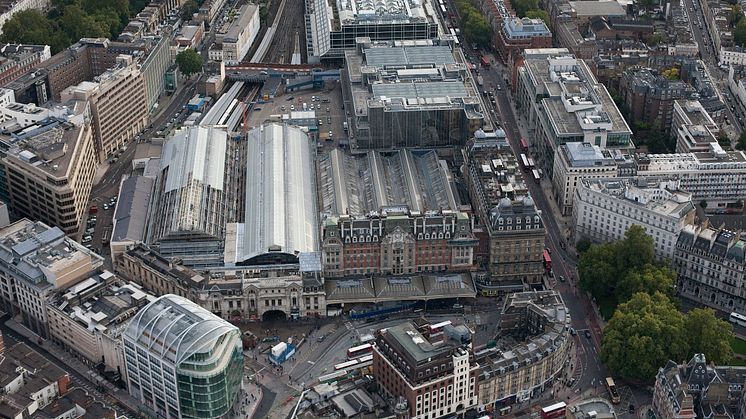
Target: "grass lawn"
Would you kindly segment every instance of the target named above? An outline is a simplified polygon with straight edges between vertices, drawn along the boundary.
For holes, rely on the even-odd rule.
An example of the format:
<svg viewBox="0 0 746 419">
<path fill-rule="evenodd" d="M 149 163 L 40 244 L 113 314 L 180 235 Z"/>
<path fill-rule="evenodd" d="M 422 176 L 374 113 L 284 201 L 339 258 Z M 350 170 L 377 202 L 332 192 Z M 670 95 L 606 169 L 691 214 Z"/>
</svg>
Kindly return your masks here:
<svg viewBox="0 0 746 419">
<path fill-rule="evenodd" d="M 610 297 L 605 297 L 596 300 L 600 311 L 603 318 L 608 321 L 613 315 L 615 308 L 616 310 L 617 303 L 615 297 L 609 296 Z M 744 342 L 745 348 L 746 346 L 746 342 Z"/>
<path fill-rule="evenodd" d="M 736 337 L 732 338 L 730 343 L 734 353 L 746 356 L 746 340 L 741 339 Z"/>
</svg>

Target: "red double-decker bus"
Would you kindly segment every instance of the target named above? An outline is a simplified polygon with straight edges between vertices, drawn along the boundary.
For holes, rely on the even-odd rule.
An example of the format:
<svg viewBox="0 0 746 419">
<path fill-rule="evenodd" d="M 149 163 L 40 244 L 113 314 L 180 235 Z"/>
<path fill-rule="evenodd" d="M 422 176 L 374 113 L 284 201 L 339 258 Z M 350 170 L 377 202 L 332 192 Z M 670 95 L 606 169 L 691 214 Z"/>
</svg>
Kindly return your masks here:
<svg viewBox="0 0 746 419">
<path fill-rule="evenodd" d="M 521 152 L 526 153 L 528 152 L 528 144 L 526 139 L 525 138 L 521 138 L 520 141 Z"/>
<path fill-rule="evenodd" d="M 566 416 L 566 404 L 563 402 L 559 402 L 552 405 L 542 408 L 541 413 L 541 419 L 552 419 L 561 418 Z"/>
<path fill-rule="evenodd" d="M 543 261 L 545 269 L 545 271 L 548 275 L 552 268 L 552 261 L 550 256 L 548 250 L 545 249 L 543 252 Z"/>
</svg>

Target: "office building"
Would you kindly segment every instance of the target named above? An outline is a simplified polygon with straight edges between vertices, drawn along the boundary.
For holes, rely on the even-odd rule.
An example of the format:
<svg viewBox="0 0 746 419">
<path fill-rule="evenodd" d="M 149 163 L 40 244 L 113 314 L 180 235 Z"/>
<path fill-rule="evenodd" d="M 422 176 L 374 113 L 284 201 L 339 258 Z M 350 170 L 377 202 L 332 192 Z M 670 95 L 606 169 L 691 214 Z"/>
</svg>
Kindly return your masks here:
<svg viewBox="0 0 746 419">
<path fill-rule="evenodd" d="M 284 264 L 296 264 L 306 255 L 319 252 L 318 226 L 312 148 L 313 144 L 300 128 L 284 124 L 267 123 L 248 132 L 248 145 L 246 151 L 244 222 L 229 225 L 230 234 L 226 239 L 224 262 L 226 266 Z"/>
<path fill-rule="evenodd" d="M 375 43 L 368 38 L 359 39 L 354 48 L 345 52 L 345 66 L 342 72 L 343 98 L 351 104 L 352 133 L 359 148 L 438 147 L 461 145 L 478 129 L 482 127 L 484 116 L 480 96 L 460 49 L 455 48 L 444 39 L 432 41 L 385 43 Z"/>
<path fill-rule="evenodd" d="M 219 418 L 228 415 L 239 395 L 244 370 L 241 331 L 235 326 L 221 319 L 188 300 L 170 293 L 155 300 L 140 310 L 130 321 L 123 334 L 129 393 L 155 414 L 168 418 Z"/>
<path fill-rule="evenodd" d="M 67 394 L 73 385 L 70 375 L 48 359 L 25 344 L 6 338 L 0 333 L 0 351 L 3 361 L 0 365 L 0 388 L 3 394 L 0 406 L 0 416 L 8 418 L 43 418 L 42 413 L 44 409 L 58 401 L 58 397 Z"/>
<path fill-rule="evenodd" d="M 629 69 L 623 76 L 620 83 L 620 92 L 629 111 L 629 119 L 631 123 L 643 123 L 652 128 L 668 132 L 671 128 L 674 104 L 675 101 L 688 99 L 695 93 L 694 88 L 682 80 L 670 80 L 653 70 L 649 69 Z"/>
<path fill-rule="evenodd" d="M 528 128 L 534 135 L 534 144 L 538 150 L 536 165 L 552 176 L 553 162 L 557 148 L 562 144 L 570 142 L 584 142 L 599 146 L 605 149 L 616 149 L 625 150 L 634 149 L 631 139 L 631 131 L 627 123 L 604 86 L 598 83 L 585 62 L 570 55 L 564 54 L 547 56 L 541 48 L 524 52 L 524 66 L 519 68 L 519 79 L 516 100 L 520 112 L 527 116 Z"/>
<path fill-rule="evenodd" d="M 12 17 L 12 16 L 21 11 L 33 9 L 43 13 L 50 7 L 50 0 L 15 0 L 13 1 L 5 1 L 0 4 L 0 34 L 2 34 L 2 28 Z"/>
<path fill-rule="evenodd" d="M 244 60 L 245 56 L 251 48 L 258 33 L 260 26 L 259 9 L 258 5 L 248 4 L 241 7 L 236 18 L 230 25 L 226 33 L 217 35 L 218 41 L 222 41 L 222 60 L 229 64 L 236 64 Z"/>
<path fill-rule="evenodd" d="M 571 349 L 573 340 L 569 333 L 571 317 L 559 293 L 553 290 L 511 293 L 506 298 L 498 327 L 499 333 L 496 346 L 474 348 L 474 358 L 479 365 L 478 392 L 478 404 L 496 413 L 502 408 L 530 400 L 551 389 L 562 377 L 570 360 Z"/>
<path fill-rule="evenodd" d="M 59 119 L 46 119 L 38 124 L 31 125 L 7 138 L 5 142 L 10 146 L 0 161 L 4 175 L 8 201 L 14 214 L 32 218 L 53 226 L 57 226 L 68 235 L 77 235 L 81 230 L 81 224 L 86 213 L 97 164 L 92 125 L 85 122 L 79 125 Z"/>
<path fill-rule="evenodd" d="M 4 311 L 11 313 L 20 312 L 23 324 L 30 330 L 43 338 L 49 338 L 47 304 L 48 297 L 59 290 L 65 289 L 87 278 L 88 274 L 103 266 L 103 259 L 65 236 L 62 230 L 56 227 L 50 227 L 40 222 L 32 222 L 27 219 L 23 219 L 0 230 L 0 282 Z"/>
<path fill-rule="evenodd" d="M 387 152 L 368 151 L 364 154 L 352 155 L 336 149 L 320 156 L 319 163 L 322 214 L 322 247 L 324 272 L 327 277 L 370 274 L 403 275 L 446 270 L 470 270 L 474 267 L 473 252 L 476 241 L 472 233 L 471 217 L 462 211 L 447 164 L 432 150 L 403 150 Z"/>
<path fill-rule="evenodd" d="M 701 305 L 707 306 L 727 314 L 733 312 L 746 313 L 746 295 L 743 291 L 746 278 L 746 237 L 740 232 L 734 232 L 723 229 L 714 228 L 708 225 L 698 226 L 691 225 L 685 226 L 679 236 L 671 266 L 678 276 L 677 290 L 680 296 Z"/>
<path fill-rule="evenodd" d="M 739 366 L 718 366 L 707 362 L 705 355 L 700 353 L 693 356 L 691 360 L 683 364 L 670 361 L 657 372 L 653 393 L 652 409 L 658 419 L 690 419 L 711 417 L 732 418 L 739 417 L 744 410 L 744 393 L 742 383 L 746 374 L 746 368 Z"/>
<path fill-rule="evenodd" d="M 676 137 L 676 153 L 708 152 L 716 144 L 718 144 L 717 137 L 719 133 L 719 127 L 699 101 L 695 100 L 675 100 L 673 108 L 673 116 L 671 128 L 671 135 Z"/>
<path fill-rule="evenodd" d="M 478 223 L 488 233 L 485 239 L 488 250 L 481 263 L 489 268 L 490 275 L 477 277 L 475 281 L 480 293 L 484 295 L 495 295 L 509 291 L 522 290 L 526 287 L 540 284 L 544 270 L 542 255 L 545 242 L 545 230 L 538 211 L 532 199 L 528 197 L 528 188 L 523 177 L 523 173 L 506 141 L 494 143 L 480 139 L 475 139 L 468 149 L 463 151 L 465 164 L 463 168 L 467 187 Z"/>
<path fill-rule="evenodd" d="M 707 202 L 708 208 L 725 211 L 728 205 L 746 199 L 746 154 L 742 151 L 725 151 L 720 147 L 712 144 L 708 152 L 675 154 L 639 154 L 635 157 L 637 164 L 636 175 L 644 177 L 677 177 L 680 181 L 680 188 L 692 194 L 692 199 L 697 203 L 703 201 Z"/>
<path fill-rule="evenodd" d="M 552 45 L 552 34 L 543 20 L 526 18 L 512 17 L 503 21 L 501 29 L 495 34 L 497 49 L 503 61 L 507 62 L 510 56 L 514 54 L 520 55 L 524 49 L 533 48 L 550 48 Z"/>
<path fill-rule="evenodd" d="M 479 374 L 479 366 L 474 360 L 471 350 L 471 331 L 464 325 L 453 326 L 449 323 L 432 325 L 423 320 L 414 320 L 376 331 L 376 344 L 373 348 L 373 375 L 381 391 L 396 402 L 395 410 L 399 415 L 415 419 L 434 418 L 460 414 L 477 405 L 477 381 Z"/>
<path fill-rule="evenodd" d="M 593 144 L 584 143 L 566 143 L 557 148 L 554 164 L 552 183 L 554 196 L 563 215 L 569 215 L 572 211 L 572 205 L 576 186 L 581 179 L 597 179 L 617 177 L 617 164 L 611 152 Z"/>
<path fill-rule="evenodd" d="M 0 44 L 0 86 L 4 86 L 20 77 L 35 66 L 48 59 L 51 58 L 51 51 L 49 45 Z"/>
<path fill-rule="evenodd" d="M 76 86 L 72 86 L 64 90 L 61 94 L 62 101 L 72 100 L 89 101 L 94 129 L 94 137 L 99 161 L 103 161 L 117 155 L 120 150 L 127 145 L 132 138 L 147 126 L 149 116 L 144 80 L 143 76 L 136 63 L 131 56 L 117 56 L 117 65 L 99 76 L 96 82 L 84 81 Z"/>
<path fill-rule="evenodd" d="M 95 273 L 81 282 L 51 295 L 47 305 L 50 336 L 51 340 L 72 353 L 92 368 L 113 372 L 113 377 L 123 377 L 126 370 L 121 336 L 129 320 L 140 309 L 156 298 L 144 291 L 139 285 L 119 279 L 107 271 Z"/>
<path fill-rule="evenodd" d="M 328 2 L 324 0 L 305 0 L 305 21 L 306 39 L 309 63 L 317 63 L 322 59 L 339 59 L 344 57 L 345 50 L 356 48 L 357 38 L 368 38 L 373 41 L 418 40 L 435 39 L 438 35 L 438 18 L 435 7 L 425 0 L 385 1 L 376 5 L 362 0 L 349 1 L 337 0 Z"/>
<path fill-rule="evenodd" d="M 225 232 L 227 205 L 227 183 L 230 177 L 226 175 L 227 133 L 220 129 L 193 126 L 179 129 L 165 143 L 160 161 L 160 171 L 156 179 L 147 235 L 149 243 L 158 245 L 160 252 L 168 257 L 180 257 L 188 264 L 201 265 L 220 262 L 223 258 L 222 251 Z"/>
<path fill-rule="evenodd" d="M 582 179 L 577 186 L 573 206 L 572 223 L 575 241 L 585 238 L 595 242 L 606 243 L 623 239 L 628 228 L 633 225 L 640 225 L 652 239 L 656 258 L 672 260 L 679 234 L 685 226 L 693 223 L 696 212 L 689 193 L 681 190 L 679 181 L 671 179 L 639 178 L 620 178 L 618 179 Z"/>
</svg>

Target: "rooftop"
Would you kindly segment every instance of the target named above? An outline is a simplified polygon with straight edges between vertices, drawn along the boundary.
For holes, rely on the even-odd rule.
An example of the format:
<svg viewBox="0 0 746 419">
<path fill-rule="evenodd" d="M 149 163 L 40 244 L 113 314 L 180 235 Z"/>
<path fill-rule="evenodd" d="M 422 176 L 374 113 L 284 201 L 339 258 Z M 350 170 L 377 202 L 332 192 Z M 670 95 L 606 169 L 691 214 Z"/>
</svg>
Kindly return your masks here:
<svg viewBox="0 0 746 419">
<path fill-rule="evenodd" d="M 145 232 L 147 224 L 148 211 L 153 191 L 154 179 L 149 178 L 142 176 L 132 176 L 122 181 L 116 206 L 116 211 L 113 218 L 114 226 L 110 241 L 115 241 L 129 240 L 141 242 L 145 240 Z"/>
<path fill-rule="evenodd" d="M 570 1 L 569 3 L 575 14 L 579 17 L 606 16 L 626 16 L 626 10 L 618 1 L 612 0 L 593 0 L 589 1 Z"/>
<path fill-rule="evenodd" d="M 24 343 L 18 342 L 7 336 L 0 335 L 4 343 L 4 349 L 0 358 L 0 387 L 6 387 L 21 375 L 25 376 L 19 388 L 11 394 L 18 396 L 15 400 L 21 401 L 17 398 L 22 398 L 30 402 L 29 396 L 67 376 L 68 374 L 42 355 L 29 347 Z M 9 387 L 13 389 L 14 385 Z"/>
<path fill-rule="evenodd" d="M 227 42 L 238 40 L 240 34 L 249 24 L 258 7 L 257 5 L 251 4 L 246 4 L 241 7 L 238 13 L 239 14 L 238 18 L 233 21 L 224 36 L 224 40 Z"/>
<path fill-rule="evenodd" d="M 324 283 L 327 295 L 326 299 L 327 303 L 343 303 L 396 301 L 418 299 L 429 299 L 467 297 L 473 297 L 476 293 L 471 277 L 467 274 L 444 274 L 440 275 L 419 275 L 388 277 L 333 279 L 326 279 Z"/>
<path fill-rule="evenodd" d="M 468 155 L 470 161 L 472 182 L 479 182 L 475 186 L 485 201 L 481 203 L 485 212 L 498 205 L 501 199 L 506 198 L 512 199 L 520 195 L 528 195 L 528 189 L 521 169 L 510 147 L 506 143 L 504 146 L 492 147 L 472 147 Z"/>
<path fill-rule="evenodd" d="M 638 178 L 590 179 L 581 179 L 581 185 L 591 191 L 619 199 L 661 215 L 678 219 L 694 209 L 691 199 L 691 193 L 679 190 L 679 180 L 670 180 L 642 177 Z"/>
<path fill-rule="evenodd" d="M 544 21 L 540 19 L 536 19 L 512 17 L 512 18 L 505 20 L 503 24 L 503 32 L 510 38 L 521 37 L 551 36 L 551 33 Z"/>
<path fill-rule="evenodd" d="M 424 336 L 418 329 L 414 323 L 408 321 L 385 329 L 381 330 L 382 335 L 390 337 L 393 341 L 397 342 L 407 355 L 413 359 L 416 364 L 427 361 L 432 358 L 437 358 L 453 351 L 462 346 L 461 342 L 453 340 L 431 340 Z"/>
<path fill-rule="evenodd" d="M 422 0 L 383 0 L 375 2 L 372 0 L 336 0 L 336 8 L 339 14 L 339 19 L 343 25 L 400 23 L 429 22 L 434 22 L 433 12 L 431 8 L 429 14 L 426 5 L 426 1 Z"/>
<path fill-rule="evenodd" d="M 584 167 L 607 166 L 612 166 L 617 163 L 610 152 L 598 146 L 589 143 L 581 142 L 570 142 L 560 146 L 559 150 L 566 159 L 570 167 Z"/>
<path fill-rule="evenodd" d="M 139 346 L 155 354 L 162 360 L 171 364 L 177 366 L 196 353 L 207 352 L 221 341 L 224 335 L 233 331 L 239 332 L 237 327 L 223 320 L 189 300 L 175 295 L 167 294 L 155 300 L 143 308 L 132 318 L 124 332 L 125 338 L 135 342 Z"/>
<path fill-rule="evenodd" d="M 50 227 L 40 222 L 33 222 L 23 219 L 10 225 L 0 229 L 0 264 L 12 268 L 16 275 L 39 287 L 54 286 L 61 286 L 69 277 L 69 270 L 76 266 L 81 264 L 90 266 L 92 270 L 102 265 L 103 259 L 76 242 L 66 237 L 58 227 Z M 82 272 L 74 275 L 87 274 Z"/>
<path fill-rule="evenodd" d="M 638 162 L 643 161 L 647 162 L 648 171 L 676 172 L 687 171 L 712 170 L 718 170 L 723 168 L 740 169 L 746 169 L 746 154 L 742 151 L 732 151 L 726 152 L 721 149 L 717 153 L 713 152 L 685 153 L 661 154 L 638 154 L 636 158 Z"/>
<path fill-rule="evenodd" d="M 363 154 L 349 154 L 337 148 L 318 157 L 319 175 L 319 183 L 322 212 L 333 216 L 342 215 L 360 216 L 379 212 L 388 207 L 405 207 L 412 211 L 423 213 L 429 210 L 458 210 L 459 202 L 446 162 L 439 159 L 436 152 L 432 150 L 417 150 L 405 149 L 394 151 L 369 151 Z"/>
</svg>

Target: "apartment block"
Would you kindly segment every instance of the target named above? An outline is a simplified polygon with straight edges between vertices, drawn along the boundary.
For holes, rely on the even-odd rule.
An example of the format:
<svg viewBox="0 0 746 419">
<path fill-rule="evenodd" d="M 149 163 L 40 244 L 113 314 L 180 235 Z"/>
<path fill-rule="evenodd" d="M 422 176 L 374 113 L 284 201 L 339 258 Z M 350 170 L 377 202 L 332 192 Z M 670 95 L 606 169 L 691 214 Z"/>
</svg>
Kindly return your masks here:
<svg viewBox="0 0 746 419">
<path fill-rule="evenodd" d="M 679 236 L 671 266 L 678 275 L 677 291 L 681 297 L 712 308 L 726 314 L 733 312 L 746 313 L 746 293 L 742 292 L 746 284 L 746 237 L 740 232 L 734 232 L 708 225 L 692 226 L 684 228 Z"/>
<path fill-rule="evenodd" d="M 26 125 L 26 129 L 5 139 L 4 143 L 10 147 L 0 161 L 5 178 L 8 199 L 13 213 L 42 221 L 46 224 L 59 227 L 67 235 L 77 235 L 81 229 L 81 223 L 86 213 L 97 164 L 94 142 L 93 127 L 85 122 L 79 125 L 61 119 L 49 118 L 37 124 Z M 47 110 L 37 109 L 41 114 Z"/>
<path fill-rule="evenodd" d="M 521 113 L 527 116 L 529 132 L 535 137 L 534 143 L 539 151 L 536 164 L 552 177 L 556 149 L 562 144 L 570 142 L 585 142 L 607 149 L 629 150 L 634 149 L 631 138 L 631 130 L 605 87 L 597 81 L 584 61 L 568 54 L 548 55 L 541 48 L 524 52 L 524 66 L 519 68 L 519 80 L 516 101 Z"/>
<path fill-rule="evenodd" d="M 43 338 L 49 338 L 47 300 L 53 293 L 70 287 L 86 279 L 89 274 L 103 265 L 103 258 L 65 236 L 62 230 L 56 227 L 50 227 L 40 222 L 32 222 L 27 219 L 23 219 L 0 230 L 0 284 L 5 311 L 9 313 L 20 312 L 23 324 L 30 330 Z"/>
<path fill-rule="evenodd" d="M 693 87 L 681 80 L 670 80 L 650 69 L 633 69 L 626 71 L 621 80 L 620 92 L 629 110 L 629 122 L 647 124 L 647 126 L 669 132 L 673 117 L 674 102 L 678 100 L 689 99 L 695 92 Z"/>
<path fill-rule="evenodd" d="M 92 368 L 103 368 L 114 373 L 116 377 L 124 377 L 126 370 L 121 336 L 130 319 L 143 307 L 154 300 L 154 296 L 142 290 L 141 286 L 131 282 L 123 281 L 110 272 L 104 271 L 95 273 L 79 283 L 51 295 L 48 301 L 47 307 L 51 340 L 72 353 Z"/>
<path fill-rule="evenodd" d="M 506 297 L 498 329 L 500 333 L 495 347 L 474 347 L 474 356 L 479 365 L 478 394 L 479 405 L 483 406 L 488 410 L 496 412 L 515 403 L 521 403 L 538 396 L 552 387 L 563 375 L 570 358 L 573 338 L 569 334 L 571 317 L 559 293 L 553 290 L 511 293 Z"/>
<path fill-rule="evenodd" d="M 4 86 L 20 77 L 33 67 L 50 58 L 51 58 L 51 51 L 49 45 L 0 44 L 0 86 Z"/>
<path fill-rule="evenodd" d="M 698 100 L 693 100 L 689 101 L 683 100 L 677 100 L 674 103 L 671 133 L 676 139 L 676 153 L 705 152 L 710 151 L 711 147 L 719 147 L 717 140 L 717 136 L 720 130 L 718 126 Z"/>
<path fill-rule="evenodd" d="M 611 151 L 589 143 L 566 143 L 558 147 L 554 161 L 552 184 L 555 199 L 563 215 L 571 214 L 575 189 L 579 181 L 583 179 L 617 178 L 617 162 Z"/>
<path fill-rule="evenodd" d="M 585 238 L 595 242 L 606 243 L 623 239 L 628 228 L 633 225 L 640 225 L 652 239 L 656 258 L 672 260 L 679 234 L 686 225 L 693 224 L 696 212 L 689 193 L 682 191 L 678 180 L 647 178 L 621 178 L 617 179 L 582 179 L 578 185 L 575 193 L 572 220 L 575 241 Z"/>
<path fill-rule="evenodd" d="M 471 331 L 464 325 L 455 326 L 449 323 L 432 325 L 425 321 L 415 320 L 380 330 L 376 332 L 376 344 L 373 348 L 373 375 L 380 388 L 385 394 L 398 402 L 396 410 L 403 416 L 413 419 L 435 418 L 462 413 L 477 404 L 477 395 L 476 391 L 479 368 L 471 352 Z"/>
<path fill-rule="evenodd" d="M 692 194 L 692 199 L 696 202 L 707 201 L 709 210 L 726 211 L 728 203 L 734 203 L 740 200 L 746 199 L 746 154 L 741 151 L 727 152 L 713 144 L 708 152 L 696 153 L 668 154 L 638 154 L 635 158 L 637 164 L 636 175 L 644 177 L 677 177 L 680 181 L 680 188 Z"/>
<path fill-rule="evenodd" d="M 99 76 L 96 82 L 84 81 L 76 86 L 72 86 L 64 90 L 61 95 L 63 101 L 68 100 L 86 100 L 90 102 L 96 148 L 99 161 L 103 161 L 114 156 L 138 133 L 147 126 L 149 113 L 144 79 L 141 72 L 131 56 L 122 55 L 117 58 L 117 65 Z"/>
</svg>

